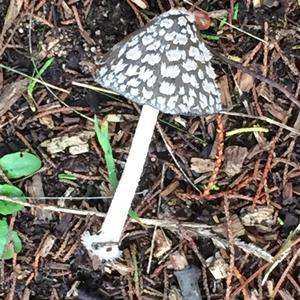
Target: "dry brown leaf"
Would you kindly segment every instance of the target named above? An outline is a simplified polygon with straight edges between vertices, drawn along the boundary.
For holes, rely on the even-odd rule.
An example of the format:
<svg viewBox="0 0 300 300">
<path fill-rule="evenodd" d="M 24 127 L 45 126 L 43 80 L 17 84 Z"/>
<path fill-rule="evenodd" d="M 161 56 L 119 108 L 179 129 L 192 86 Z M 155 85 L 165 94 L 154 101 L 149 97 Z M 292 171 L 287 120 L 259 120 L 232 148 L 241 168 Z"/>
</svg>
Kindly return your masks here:
<svg viewBox="0 0 300 300">
<path fill-rule="evenodd" d="M 172 286 L 170 290 L 170 293 L 168 295 L 168 299 L 171 300 L 184 300 L 179 290 L 174 286 Z"/>
<path fill-rule="evenodd" d="M 55 126 L 54 121 L 51 115 L 46 115 L 48 116 L 44 116 L 39 118 L 39 122 L 43 125 L 47 126 L 49 129 L 53 129 Z"/>
<path fill-rule="evenodd" d="M 241 172 L 245 158 L 247 157 L 248 152 L 247 148 L 238 146 L 230 146 L 225 149 L 224 168 L 224 172 L 230 177 L 231 177 Z"/>
<path fill-rule="evenodd" d="M 184 269 L 188 266 L 188 262 L 184 253 L 182 253 L 177 251 L 170 255 L 170 260 L 171 264 L 175 271 L 176 270 L 182 270 Z"/>
<path fill-rule="evenodd" d="M 239 87 L 242 92 L 248 92 L 252 89 L 254 82 L 254 77 L 251 76 L 251 75 L 244 73 L 242 73 L 240 79 L 238 83 Z"/>
<path fill-rule="evenodd" d="M 158 258 L 161 257 L 172 248 L 172 243 L 170 239 L 166 236 L 163 230 L 159 229 L 157 229 L 155 237 L 155 244 L 154 257 Z"/>
<path fill-rule="evenodd" d="M 5 17 L 4 23 L 1 34 L 0 39 L 0 46 L 2 46 L 3 39 L 6 33 L 6 32 L 11 26 L 13 24 L 21 9 L 23 4 L 23 0 L 11 0 L 8 8 L 7 13 Z"/>
<path fill-rule="evenodd" d="M 10 108 L 22 95 L 26 90 L 27 88 L 28 83 L 28 79 L 20 79 L 22 80 L 17 80 L 11 83 L 6 85 L 0 95 L 0 116 L 4 115 Z"/>
<path fill-rule="evenodd" d="M 65 18 L 66 19 L 71 19 L 73 15 L 73 11 L 72 10 L 65 1 L 62 1 L 62 7 L 64 12 Z"/>
</svg>

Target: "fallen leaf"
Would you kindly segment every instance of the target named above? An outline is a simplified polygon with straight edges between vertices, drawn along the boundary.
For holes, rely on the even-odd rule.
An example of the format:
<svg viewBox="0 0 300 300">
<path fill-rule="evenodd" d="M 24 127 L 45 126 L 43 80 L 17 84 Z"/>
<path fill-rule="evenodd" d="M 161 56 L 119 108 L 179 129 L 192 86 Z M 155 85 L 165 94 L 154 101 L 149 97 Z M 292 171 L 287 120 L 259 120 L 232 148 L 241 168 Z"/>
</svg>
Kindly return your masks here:
<svg viewBox="0 0 300 300">
<path fill-rule="evenodd" d="M 230 146 L 225 149 L 224 164 L 224 172 L 230 177 L 240 173 L 242 169 L 244 161 L 247 156 L 248 152 L 248 149 L 244 147 L 236 146 Z"/>
<path fill-rule="evenodd" d="M 10 0 L 9 5 L 5 18 L 4 23 L 1 34 L 0 39 L 0 48 L 2 48 L 3 41 L 4 35 L 5 37 L 6 32 L 11 26 L 13 24 L 21 9 L 23 4 L 23 0 Z"/>
<path fill-rule="evenodd" d="M 246 73 L 242 73 L 240 79 L 238 83 L 240 90 L 244 92 L 248 92 L 252 89 L 254 82 L 254 77 Z"/>
<path fill-rule="evenodd" d="M 6 85 L 0 95 L 0 116 L 4 115 L 10 108 L 22 95 L 25 91 L 26 91 L 28 83 L 28 79 L 20 79 L 22 80 L 17 80 L 11 83 Z"/>
<path fill-rule="evenodd" d="M 253 6 L 254 8 L 258 8 L 261 7 L 262 3 L 262 0 L 253 0 L 252 3 L 253 1 Z"/>
<path fill-rule="evenodd" d="M 155 236 L 155 244 L 154 257 L 158 258 L 161 257 L 172 248 L 172 244 L 170 239 L 166 236 L 163 230 L 159 229 L 157 229 Z"/>
<path fill-rule="evenodd" d="M 53 119 L 51 115 L 46 115 L 48 116 L 44 116 L 39 118 L 39 122 L 43 125 L 47 126 L 47 128 L 52 129 L 56 126 L 55 125 Z"/>
</svg>

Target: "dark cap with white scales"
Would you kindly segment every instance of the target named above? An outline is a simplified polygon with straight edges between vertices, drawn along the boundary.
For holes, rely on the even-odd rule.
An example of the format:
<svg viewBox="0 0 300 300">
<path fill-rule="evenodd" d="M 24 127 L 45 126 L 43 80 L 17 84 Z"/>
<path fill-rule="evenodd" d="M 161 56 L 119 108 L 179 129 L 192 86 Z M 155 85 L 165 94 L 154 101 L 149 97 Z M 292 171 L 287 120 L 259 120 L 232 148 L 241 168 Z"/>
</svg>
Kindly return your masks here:
<svg viewBox="0 0 300 300">
<path fill-rule="evenodd" d="M 112 90 L 141 105 L 147 104 L 165 113 L 187 115 L 204 115 L 216 113 L 221 110 L 220 94 L 215 81 L 216 76 L 210 62 L 212 55 L 201 39 L 195 23 L 194 15 L 186 10 L 182 9 L 173 9 L 158 16 L 144 27 L 130 35 L 126 39 L 115 45 L 111 51 L 103 57 L 101 62 L 102 66 L 96 77 L 96 81 L 104 87 Z"/>
</svg>

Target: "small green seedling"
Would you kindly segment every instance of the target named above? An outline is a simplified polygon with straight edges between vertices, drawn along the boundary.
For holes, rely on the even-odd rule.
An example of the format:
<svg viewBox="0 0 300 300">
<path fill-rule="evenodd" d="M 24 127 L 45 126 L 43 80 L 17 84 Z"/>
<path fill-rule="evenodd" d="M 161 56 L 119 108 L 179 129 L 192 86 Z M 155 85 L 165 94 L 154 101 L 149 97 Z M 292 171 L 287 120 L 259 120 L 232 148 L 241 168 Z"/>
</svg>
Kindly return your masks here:
<svg viewBox="0 0 300 300">
<path fill-rule="evenodd" d="M 217 41 L 221 38 L 219 36 L 214 34 L 202 33 L 202 37 L 207 40 L 213 41 Z"/>
<path fill-rule="evenodd" d="M 33 92 L 35 87 L 37 83 L 37 79 L 39 79 L 42 75 L 49 67 L 54 61 L 56 59 L 53 57 L 51 58 L 50 58 L 44 63 L 40 69 L 35 71 L 33 75 L 34 79 L 31 79 L 29 83 L 27 92 L 29 97 L 32 98 L 33 98 Z"/>
<path fill-rule="evenodd" d="M 110 184 L 113 190 L 114 191 L 115 191 L 118 185 L 118 181 L 116 173 L 116 168 L 111 145 L 109 140 L 108 127 L 108 122 L 106 121 L 101 122 L 101 126 L 100 128 L 99 124 L 96 114 L 94 117 L 94 128 L 96 133 L 97 139 L 104 153 L 104 156 L 108 173 Z M 128 213 L 131 218 L 137 221 L 139 221 L 139 217 L 137 213 L 131 209 L 130 209 Z"/>
<path fill-rule="evenodd" d="M 5 175 L 10 179 L 16 179 L 31 175 L 41 168 L 41 162 L 40 158 L 33 154 L 25 152 L 17 152 L 15 153 L 7 154 L 0 158 L 0 168 Z M 5 218 L 0 221 L 0 259 L 11 259 L 15 253 L 21 252 L 22 247 L 22 243 L 16 231 L 13 230 L 9 233 L 9 227 Z M 22 190 L 15 186 L 10 184 L 0 184 L 0 212 L 1 215 L 11 215 L 23 209 L 23 205 L 6 201 L 1 199 L 1 195 L 12 198 L 16 198 L 21 201 L 25 202 L 26 200 Z"/>
<path fill-rule="evenodd" d="M 214 184 L 211 188 L 212 193 L 213 192 L 217 192 L 220 191 L 220 187 L 216 184 Z"/>
<path fill-rule="evenodd" d="M 9 227 L 5 218 L 1 220 L 0 221 L 0 259 L 5 259 L 5 260 L 13 258 L 13 254 L 15 253 L 19 253 L 22 249 L 22 243 L 16 231 L 13 230 L 9 235 L 9 228 Z M 9 236 L 11 237 L 10 241 L 7 240 Z"/>
<path fill-rule="evenodd" d="M 219 30 L 220 30 L 226 25 L 227 21 L 227 17 L 225 16 L 220 19 Z"/>
<path fill-rule="evenodd" d="M 0 167 L 5 174 L 9 179 L 16 179 L 27 176 L 31 175 L 40 169 L 41 165 L 42 164 L 40 159 L 36 155 L 26 152 L 14 152 L 16 153 L 7 154 L 0 158 Z"/>
<path fill-rule="evenodd" d="M 75 176 L 70 174 L 62 173 L 58 175 L 59 180 L 69 180 L 74 181 L 78 178 Z"/>
<path fill-rule="evenodd" d="M 232 19 L 236 21 L 238 19 L 239 13 L 239 3 L 237 2 L 234 6 L 233 10 L 233 14 Z M 225 16 L 221 18 L 220 21 L 219 27 L 218 27 L 220 31 L 225 25 L 226 25 L 228 20 L 226 16 Z"/>
<path fill-rule="evenodd" d="M 277 219 L 277 223 L 281 226 L 285 225 L 284 224 L 284 221 L 279 217 Z"/>
<path fill-rule="evenodd" d="M 113 190 L 116 190 L 118 183 L 116 172 L 116 169 L 111 145 L 109 140 L 108 127 L 108 122 L 106 121 L 101 122 L 101 128 L 100 128 L 98 120 L 96 115 L 95 114 L 94 121 L 94 126 L 97 138 L 98 141 L 101 146 L 104 153 L 105 160 L 109 178 L 110 183 Z"/>
</svg>

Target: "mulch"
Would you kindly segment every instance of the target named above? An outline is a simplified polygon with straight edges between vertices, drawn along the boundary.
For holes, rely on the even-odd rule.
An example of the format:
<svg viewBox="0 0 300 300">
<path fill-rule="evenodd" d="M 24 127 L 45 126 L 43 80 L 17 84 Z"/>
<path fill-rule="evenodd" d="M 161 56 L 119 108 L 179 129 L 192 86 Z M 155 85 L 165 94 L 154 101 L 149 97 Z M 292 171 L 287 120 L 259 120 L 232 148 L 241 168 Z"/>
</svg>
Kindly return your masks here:
<svg viewBox="0 0 300 300">
<path fill-rule="evenodd" d="M 128 222 L 121 246 L 123 254 L 120 260 L 95 270 L 93 264 L 79 240 L 85 230 L 98 231 L 112 195 L 102 151 L 95 137 L 91 120 L 96 112 L 99 120 L 108 120 L 112 147 L 120 176 L 125 163 L 141 108 L 122 97 L 109 98 L 104 94 L 73 85 L 72 81 L 95 86 L 94 77 L 100 58 L 118 42 L 158 14 L 174 5 L 190 8 L 188 1 L 128 0 L 45 1 L 5 0 L 0 2 L 0 62 L 7 67 L 0 68 L 0 156 L 17 151 L 29 151 L 38 155 L 43 161 L 43 168 L 33 176 L 14 182 L 29 197 L 27 205 L 19 214 L 6 218 L 22 239 L 23 250 L 12 259 L 0 261 L 0 299 L 184 299 L 195 299 L 188 295 L 191 289 L 197 291 L 198 299 L 298 299 L 300 294 L 299 260 L 300 180 L 300 149 L 298 144 L 300 131 L 299 101 L 300 85 L 300 5 L 295 1 L 190 1 L 209 12 L 212 18 L 212 25 L 204 34 L 205 43 L 216 53 L 213 62 L 222 96 L 224 112 L 220 116 L 192 117 L 160 115 L 133 207 L 142 219 L 142 224 Z M 41 78 L 53 86 L 37 85 L 32 98 L 27 93 L 29 77 L 51 57 L 56 58 Z M 59 152 L 53 154 L 43 143 L 58 137 L 67 142 L 71 137 L 77 140 L 74 145 L 62 144 Z M 230 25 L 220 26 L 220 19 L 226 15 Z M 77 142 L 86 139 L 79 151 Z"/>
</svg>

